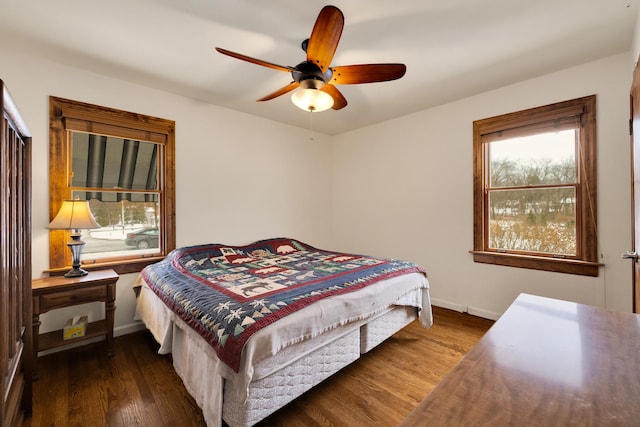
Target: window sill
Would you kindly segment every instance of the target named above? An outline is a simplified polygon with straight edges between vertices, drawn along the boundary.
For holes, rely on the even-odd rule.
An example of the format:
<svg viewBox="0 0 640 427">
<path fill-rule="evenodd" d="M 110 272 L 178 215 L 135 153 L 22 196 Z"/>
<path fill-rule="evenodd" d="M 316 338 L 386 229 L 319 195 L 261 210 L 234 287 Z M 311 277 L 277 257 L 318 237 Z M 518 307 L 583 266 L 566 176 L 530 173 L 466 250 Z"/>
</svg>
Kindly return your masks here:
<svg viewBox="0 0 640 427">
<path fill-rule="evenodd" d="M 597 277 L 599 273 L 599 268 L 605 264 L 572 259 L 552 258 L 521 255 L 491 252 L 479 251 L 470 251 L 473 255 L 475 262 L 530 269 L 589 276 Z"/>
<path fill-rule="evenodd" d="M 145 266 L 161 261 L 165 256 L 155 256 L 145 258 L 122 261 L 122 260 L 117 261 L 94 263 L 82 263 L 81 267 L 88 271 L 108 269 L 113 269 L 117 274 L 139 273 Z M 53 268 L 43 271 L 51 276 L 56 276 L 63 275 L 72 268 L 70 266 L 59 268 Z"/>
</svg>

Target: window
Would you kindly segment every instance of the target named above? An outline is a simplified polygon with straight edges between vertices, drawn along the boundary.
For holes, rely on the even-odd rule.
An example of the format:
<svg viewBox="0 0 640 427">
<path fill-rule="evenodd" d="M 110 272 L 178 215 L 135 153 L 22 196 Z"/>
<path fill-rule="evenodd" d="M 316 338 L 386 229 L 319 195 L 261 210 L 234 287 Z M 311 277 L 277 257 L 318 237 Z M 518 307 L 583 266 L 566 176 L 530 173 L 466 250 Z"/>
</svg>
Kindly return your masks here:
<svg viewBox="0 0 640 427">
<path fill-rule="evenodd" d="M 162 258 L 175 247 L 175 207 L 174 122 L 166 120 L 54 97 L 50 97 L 50 219 L 56 215 L 63 200 L 74 199 L 87 200 L 100 228 L 91 230 L 82 230 L 82 239 L 86 242 L 82 256 L 83 267 L 88 269 L 109 266 L 121 274 L 139 271 L 146 265 Z M 71 263 L 71 254 L 66 245 L 69 240 L 69 232 L 52 230 L 50 234 L 50 266 L 52 273 L 65 270 Z"/>
<path fill-rule="evenodd" d="M 596 99 L 595 95 L 477 121 L 473 123 L 474 142 L 474 261 L 486 263 L 593 276 L 598 276 L 596 157 Z"/>
</svg>

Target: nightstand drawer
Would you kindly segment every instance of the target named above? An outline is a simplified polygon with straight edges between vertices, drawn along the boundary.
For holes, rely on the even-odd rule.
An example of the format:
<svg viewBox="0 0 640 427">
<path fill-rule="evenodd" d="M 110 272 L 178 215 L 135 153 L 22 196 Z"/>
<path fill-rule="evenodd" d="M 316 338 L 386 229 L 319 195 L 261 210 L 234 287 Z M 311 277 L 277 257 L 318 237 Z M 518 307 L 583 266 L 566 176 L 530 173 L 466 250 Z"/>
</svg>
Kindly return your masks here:
<svg viewBox="0 0 640 427">
<path fill-rule="evenodd" d="M 107 296 L 107 288 L 101 285 L 99 286 L 93 286 L 85 287 L 66 292 L 60 292 L 52 294 L 40 295 L 40 310 L 43 312 L 52 309 L 90 302 L 105 300 Z"/>
</svg>

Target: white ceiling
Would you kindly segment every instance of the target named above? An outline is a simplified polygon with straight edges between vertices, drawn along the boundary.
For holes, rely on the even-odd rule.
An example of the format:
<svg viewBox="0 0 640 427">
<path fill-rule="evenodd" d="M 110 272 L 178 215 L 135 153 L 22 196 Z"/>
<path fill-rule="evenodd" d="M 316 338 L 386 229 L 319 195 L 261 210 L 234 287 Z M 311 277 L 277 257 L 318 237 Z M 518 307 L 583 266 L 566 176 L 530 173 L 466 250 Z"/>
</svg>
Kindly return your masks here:
<svg viewBox="0 0 640 427">
<path fill-rule="evenodd" d="M 332 3 L 343 11 L 345 18 L 344 30 L 332 65 L 395 62 L 407 64 L 407 73 L 402 79 L 383 83 L 338 86 L 350 104 L 342 110 L 308 114 L 292 105 L 289 93 L 267 103 L 254 101 L 291 82 L 290 74 L 227 57 L 214 51 L 217 46 L 277 64 L 294 66 L 306 57 L 299 44 L 309 36 L 317 15 L 326 2 L 279 0 L 55 0 L 0 0 L 0 37 L 35 54 L 96 72 L 183 95 L 254 115 L 330 134 L 337 134 L 614 54 L 630 51 L 639 0 L 337 0 Z"/>
</svg>

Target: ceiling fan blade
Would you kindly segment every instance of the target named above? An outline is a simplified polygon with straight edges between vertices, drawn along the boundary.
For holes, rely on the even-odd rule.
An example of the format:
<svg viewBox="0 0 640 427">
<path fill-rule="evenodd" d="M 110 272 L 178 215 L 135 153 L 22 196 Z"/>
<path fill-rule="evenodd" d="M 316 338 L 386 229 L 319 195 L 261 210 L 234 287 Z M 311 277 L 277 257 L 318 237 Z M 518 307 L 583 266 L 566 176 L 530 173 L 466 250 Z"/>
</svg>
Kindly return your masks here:
<svg viewBox="0 0 640 427">
<path fill-rule="evenodd" d="M 307 45 L 307 61 L 313 62 L 324 72 L 329 68 L 339 42 L 344 26 L 344 17 L 341 11 L 334 6 L 325 6 L 319 13 Z"/>
<path fill-rule="evenodd" d="M 393 64 L 366 64 L 342 66 L 332 67 L 333 74 L 330 83 L 335 84 L 355 84 L 381 82 L 393 80 L 401 78 L 406 73 L 406 66 L 403 64 Z"/>
<path fill-rule="evenodd" d="M 280 71 L 289 72 L 295 71 L 295 68 L 287 66 L 283 66 L 258 59 L 217 47 L 215 49 L 220 53 L 231 57 L 249 62 L 255 64 L 278 70 Z"/>
<path fill-rule="evenodd" d="M 334 99 L 334 103 L 332 107 L 333 110 L 339 110 L 347 106 L 347 100 L 339 90 L 334 85 L 330 84 L 326 84 L 326 85 L 322 87 L 321 91 L 328 93 Z"/>
<path fill-rule="evenodd" d="M 287 85 L 268 95 L 262 98 L 257 100 L 258 101 L 266 101 L 270 100 L 287 93 L 295 89 L 299 86 L 298 82 L 293 81 Z"/>
</svg>

